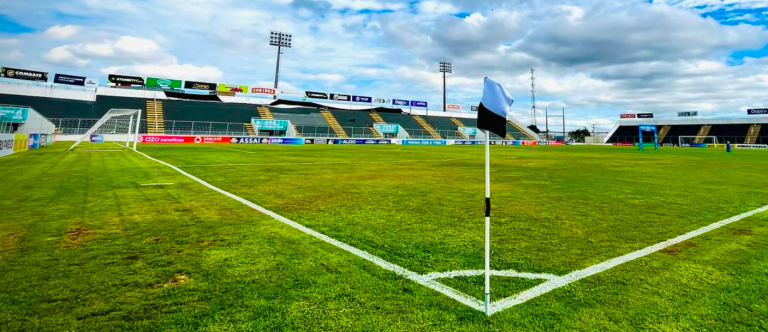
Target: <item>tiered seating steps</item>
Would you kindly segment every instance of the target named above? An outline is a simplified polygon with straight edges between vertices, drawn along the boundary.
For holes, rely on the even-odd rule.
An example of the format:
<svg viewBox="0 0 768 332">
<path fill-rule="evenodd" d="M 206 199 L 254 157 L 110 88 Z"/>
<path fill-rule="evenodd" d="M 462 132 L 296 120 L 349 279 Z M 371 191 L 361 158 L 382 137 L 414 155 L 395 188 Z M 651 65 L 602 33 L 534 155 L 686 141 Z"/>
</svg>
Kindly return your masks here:
<svg viewBox="0 0 768 332">
<path fill-rule="evenodd" d="M 705 138 L 708 134 L 711 129 L 711 125 L 705 125 L 700 128 L 700 129 L 694 140 L 695 145 L 696 144 L 702 144 Z"/>
<path fill-rule="evenodd" d="M 341 126 L 331 112 L 325 109 L 320 111 L 328 124 L 332 129 L 338 138 L 348 138 L 348 136 L 344 129 Z"/>
<path fill-rule="evenodd" d="M 415 121 L 420 124 L 425 131 L 427 131 L 433 139 L 442 139 L 442 138 L 436 130 L 428 123 L 421 117 L 416 115 L 412 116 Z"/>
<path fill-rule="evenodd" d="M 164 123 L 163 106 L 161 101 L 155 101 L 149 100 L 146 102 L 147 116 L 147 130 L 148 134 L 164 134 Z"/>
<path fill-rule="evenodd" d="M 744 143 L 747 144 L 755 144 L 761 129 L 761 125 L 756 124 L 751 126 L 750 127 L 748 132 Z"/>
</svg>

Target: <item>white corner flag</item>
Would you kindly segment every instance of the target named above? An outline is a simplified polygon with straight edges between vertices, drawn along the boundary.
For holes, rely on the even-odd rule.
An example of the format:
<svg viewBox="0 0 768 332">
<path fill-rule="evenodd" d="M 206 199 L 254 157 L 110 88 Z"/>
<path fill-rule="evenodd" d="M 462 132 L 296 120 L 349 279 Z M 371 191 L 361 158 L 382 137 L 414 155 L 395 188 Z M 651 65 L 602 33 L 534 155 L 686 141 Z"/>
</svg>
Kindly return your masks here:
<svg viewBox="0 0 768 332">
<path fill-rule="evenodd" d="M 502 138 L 506 137 L 507 116 L 514 100 L 502 85 L 491 79 L 485 76 L 483 95 L 478 111 L 478 129 L 485 129 L 485 191 L 486 195 L 485 202 L 485 283 L 484 290 L 485 313 L 489 316 L 490 292 L 490 213 L 491 209 L 490 196 L 490 147 L 489 138 L 491 131 Z"/>
</svg>

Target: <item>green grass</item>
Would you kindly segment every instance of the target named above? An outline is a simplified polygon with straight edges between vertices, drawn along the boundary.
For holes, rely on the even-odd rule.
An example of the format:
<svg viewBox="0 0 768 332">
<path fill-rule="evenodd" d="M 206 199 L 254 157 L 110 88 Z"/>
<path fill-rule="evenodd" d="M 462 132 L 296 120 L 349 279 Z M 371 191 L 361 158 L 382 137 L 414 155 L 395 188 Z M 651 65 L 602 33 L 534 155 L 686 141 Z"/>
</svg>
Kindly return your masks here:
<svg viewBox="0 0 768 332">
<path fill-rule="evenodd" d="M 45 330 L 204 330 L 208 331 L 273 330 L 768 330 L 768 215 L 763 213 L 569 285 L 487 318 L 466 306 L 278 222 L 138 154 L 127 152 L 66 152 L 64 143 L 0 159 L 0 288 L 0 329 L 12 331 Z M 768 191 L 763 174 L 768 156 L 762 151 L 737 151 L 731 155 L 718 150 L 667 148 L 658 152 L 610 147 L 492 147 L 492 268 L 563 275 L 768 204 Z M 481 147 L 359 146 L 144 146 L 139 149 L 235 194 L 343 242 L 419 273 L 483 268 L 483 164 Z M 538 282 L 514 278 L 493 278 L 494 300 L 517 293 Z M 472 277 L 439 281 L 479 298 L 483 279 Z M 175 183 L 170 186 L 140 186 L 145 183 Z"/>
</svg>

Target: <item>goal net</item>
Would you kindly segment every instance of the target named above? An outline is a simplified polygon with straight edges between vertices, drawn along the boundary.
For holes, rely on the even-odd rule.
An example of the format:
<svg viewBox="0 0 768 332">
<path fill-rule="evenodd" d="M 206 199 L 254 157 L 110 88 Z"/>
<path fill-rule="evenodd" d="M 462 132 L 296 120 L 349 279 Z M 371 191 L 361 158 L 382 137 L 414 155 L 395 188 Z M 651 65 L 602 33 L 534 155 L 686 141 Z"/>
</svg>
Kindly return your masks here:
<svg viewBox="0 0 768 332">
<path fill-rule="evenodd" d="M 699 145 L 703 144 L 705 145 L 718 144 L 717 136 L 679 136 L 679 146 L 683 147 L 687 147 Z"/>
<path fill-rule="evenodd" d="M 138 135 L 138 127 L 140 123 L 141 114 L 141 110 L 125 109 L 111 109 L 100 119 L 67 150 L 71 151 L 75 149 L 102 150 L 129 148 L 132 142 L 135 151 Z"/>
</svg>

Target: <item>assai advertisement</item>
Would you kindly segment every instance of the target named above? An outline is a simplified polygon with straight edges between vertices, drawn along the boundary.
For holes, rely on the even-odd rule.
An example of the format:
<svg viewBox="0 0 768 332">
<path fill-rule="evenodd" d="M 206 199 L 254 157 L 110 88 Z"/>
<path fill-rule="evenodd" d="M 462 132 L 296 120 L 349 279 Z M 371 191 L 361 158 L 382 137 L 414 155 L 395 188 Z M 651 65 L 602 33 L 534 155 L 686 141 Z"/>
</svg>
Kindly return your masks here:
<svg viewBox="0 0 768 332">
<path fill-rule="evenodd" d="M 230 137 L 218 136 L 170 136 L 148 135 L 141 135 L 139 141 L 141 143 L 177 144 L 191 143 L 204 144 L 230 144 Z"/>
<path fill-rule="evenodd" d="M 237 85 L 225 84 L 218 84 L 218 90 L 219 92 L 228 93 L 247 93 L 248 91 L 248 87 L 246 86 Z"/>
</svg>

